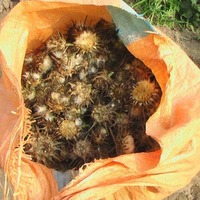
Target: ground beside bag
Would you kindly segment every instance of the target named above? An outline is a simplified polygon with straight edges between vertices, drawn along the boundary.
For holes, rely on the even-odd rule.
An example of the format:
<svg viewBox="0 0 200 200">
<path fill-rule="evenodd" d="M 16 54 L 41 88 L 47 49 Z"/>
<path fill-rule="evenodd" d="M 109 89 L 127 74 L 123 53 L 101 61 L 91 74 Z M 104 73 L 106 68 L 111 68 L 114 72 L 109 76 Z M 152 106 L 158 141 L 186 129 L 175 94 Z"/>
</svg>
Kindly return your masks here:
<svg viewBox="0 0 200 200">
<path fill-rule="evenodd" d="M 59 199 L 81 200 L 88 199 L 125 199 L 136 200 L 143 199 L 154 200 L 164 198 L 187 184 L 200 170 L 200 158 L 198 152 L 200 145 L 200 71 L 184 52 L 168 38 L 154 28 L 145 20 L 140 17 L 122 1 L 117 1 L 113 4 L 108 0 L 105 6 L 105 1 L 88 1 L 65 1 L 61 2 L 41 1 L 29 1 L 19 3 L 2 22 L 0 28 L 0 106 L 0 165 L 5 173 L 5 177 L 12 185 L 14 199 Z M 99 160 L 89 164 L 75 179 L 59 192 L 51 170 L 40 164 L 32 162 L 28 156 L 23 153 L 22 148 L 24 139 L 30 126 L 27 109 L 25 109 L 21 92 L 21 75 L 24 58 L 26 51 L 37 48 L 52 34 L 58 31 L 64 32 L 66 25 L 72 20 L 82 21 L 87 15 L 94 23 L 101 18 L 114 22 L 119 31 L 119 35 L 132 54 L 144 62 L 153 72 L 163 92 L 159 109 L 148 119 L 146 132 L 160 143 L 161 150 L 147 153 L 137 153 L 119 156 L 114 158 Z M 4 199 L 8 194 L 9 190 L 4 184 Z"/>
</svg>

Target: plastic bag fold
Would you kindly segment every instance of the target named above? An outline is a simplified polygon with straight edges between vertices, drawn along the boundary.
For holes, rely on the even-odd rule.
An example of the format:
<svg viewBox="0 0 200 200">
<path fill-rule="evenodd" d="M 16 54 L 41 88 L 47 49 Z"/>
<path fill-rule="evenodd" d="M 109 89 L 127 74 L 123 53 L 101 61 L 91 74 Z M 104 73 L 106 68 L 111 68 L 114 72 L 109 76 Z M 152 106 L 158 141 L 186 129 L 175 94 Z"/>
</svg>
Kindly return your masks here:
<svg viewBox="0 0 200 200">
<path fill-rule="evenodd" d="M 70 1 L 66 0 L 58 1 L 43 1 L 29 1 L 18 3 L 2 21 L 0 27 L 0 68 L 1 72 L 0 85 L 0 165 L 7 175 L 8 180 L 14 188 L 14 199 L 27 199 L 31 200 L 38 199 L 68 199 L 72 200 L 101 199 L 124 199 L 137 200 L 142 199 L 157 200 L 165 197 L 184 186 L 200 171 L 200 159 L 198 151 L 200 147 L 200 71 L 180 47 L 138 15 L 122 1 Z M 147 123 L 146 133 L 156 139 L 161 146 L 161 150 L 145 153 L 135 153 L 102 160 L 97 160 L 89 165 L 70 183 L 59 192 L 51 170 L 40 164 L 32 162 L 23 152 L 23 140 L 28 131 L 27 117 L 29 113 L 25 108 L 21 91 L 21 75 L 24 57 L 26 52 L 38 47 L 53 34 L 59 31 L 64 32 L 68 23 L 72 20 L 81 21 L 87 16 L 94 23 L 101 18 L 115 23 L 119 31 L 120 36 L 131 53 L 146 64 L 153 72 L 162 90 L 163 94 L 159 108 L 150 118 Z"/>
</svg>

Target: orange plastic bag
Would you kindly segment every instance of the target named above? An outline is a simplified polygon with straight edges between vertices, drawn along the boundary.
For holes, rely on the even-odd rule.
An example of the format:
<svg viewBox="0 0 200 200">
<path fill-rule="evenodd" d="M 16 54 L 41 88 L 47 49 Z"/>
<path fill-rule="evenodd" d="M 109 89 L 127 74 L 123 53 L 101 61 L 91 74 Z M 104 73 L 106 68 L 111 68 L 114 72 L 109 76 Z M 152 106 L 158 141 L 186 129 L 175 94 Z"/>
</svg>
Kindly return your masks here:
<svg viewBox="0 0 200 200">
<path fill-rule="evenodd" d="M 151 200 L 162 199 L 187 184 L 200 170 L 200 159 L 198 151 L 200 147 L 200 71 L 184 52 L 167 37 L 152 27 L 132 10 L 123 2 L 118 0 L 114 1 L 93 0 L 73 1 L 64 0 L 60 2 L 50 1 L 29 1 L 19 3 L 1 23 L 0 32 L 0 105 L 0 165 L 4 171 L 6 180 L 10 182 L 13 188 L 13 198 L 22 200 L 27 199 L 31 200 L 38 199 L 67 199 L 74 200 L 97 199 L 124 199 L 137 200 L 146 199 Z M 159 108 L 150 118 L 147 123 L 146 133 L 156 139 L 161 146 L 161 150 L 147 153 L 137 153 L 119 156 L 114 158 L 99 160 L 89 164 L 86 169 L 80 170 L 80 174 L 70 183 L 59 192 L 51 170 L 40 164 L 32 162 L 28 156 L 23 153 L 22 148 L 24 138 L 30 125 L 27 119 L 27 111 L 24 106 L 20 83 L 23 62 L 26 51 L 39 47 L 52 33 L 59 31 L 65 31 L 65 27 L 72 19 L 79 21 L 85 18 L 86 15 L 95 23 L 99 18 L 114 22 L 119 29 L 119 34 L 125 44 L 132 54 L 144 62 L 153 72 L 162 90 L 163 94 Z M 5 183 L 4 196 L 5 200 L 8 194 Z"/>
</svg>

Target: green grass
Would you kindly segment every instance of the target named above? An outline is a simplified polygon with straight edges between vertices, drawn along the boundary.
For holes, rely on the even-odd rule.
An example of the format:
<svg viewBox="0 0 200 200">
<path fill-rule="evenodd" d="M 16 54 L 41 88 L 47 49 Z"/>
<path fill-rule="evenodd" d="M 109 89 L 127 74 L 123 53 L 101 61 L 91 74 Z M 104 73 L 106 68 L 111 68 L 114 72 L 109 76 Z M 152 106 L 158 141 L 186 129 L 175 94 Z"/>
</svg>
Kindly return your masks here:
<svg viewBox="0 0 200 200">
<path fill-rule="evenodd" d="M 166 25 L 172 28 L 177 27 L 184 29 L 189 29 L 196 33 L 200 33 L 200 0 L 137 0 L 133 3 L 130 2 L 134 2 L 130 0 L 126 0 L 127 3 L 138 12 L 148 19 L 152 24 L 161 26 Z"/>
</svg>

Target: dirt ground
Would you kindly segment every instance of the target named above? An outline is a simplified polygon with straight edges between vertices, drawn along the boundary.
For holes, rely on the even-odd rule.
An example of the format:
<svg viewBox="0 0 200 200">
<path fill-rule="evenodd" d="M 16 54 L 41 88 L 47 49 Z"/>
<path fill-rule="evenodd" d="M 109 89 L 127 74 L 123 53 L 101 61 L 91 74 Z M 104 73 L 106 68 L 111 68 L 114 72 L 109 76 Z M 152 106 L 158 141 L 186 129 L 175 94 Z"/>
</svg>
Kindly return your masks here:
<svg viewBox="0 0 200 200">
<path fill-rule="evenodd" d="M 160 29 L 168 36 L 178 44 L 181 46 L 181 47 L 188 55 L 200 69 L 200 40 L 197 40 L 197 35 L 192 32 L 187 30 L 181 31 L 177 30 L 173 30 L 167 27 L 157 27 Z M 200 173 L 195 177 L 194 177 L 190 184 L 175 193 L 164 200 L 200 200 Z M 16 5 L 17 1 L 18 0 L 14 0 L 11 4 L 9 0 L 0 0 L 0 20 L 7 14 L 13 5 Z"/>
<path fill-rule="evenodd" d="M 181 31 L 179 30 L 171 29 L 167 27 L 163 26 L 164 27 L 157 27 L 169 37 L 177 43 L 188 55 L 199 68 L 200 68 L 200 40 L 197 40 L 198 35 L 190 31 L 186 30 Z"/>
</svg>

